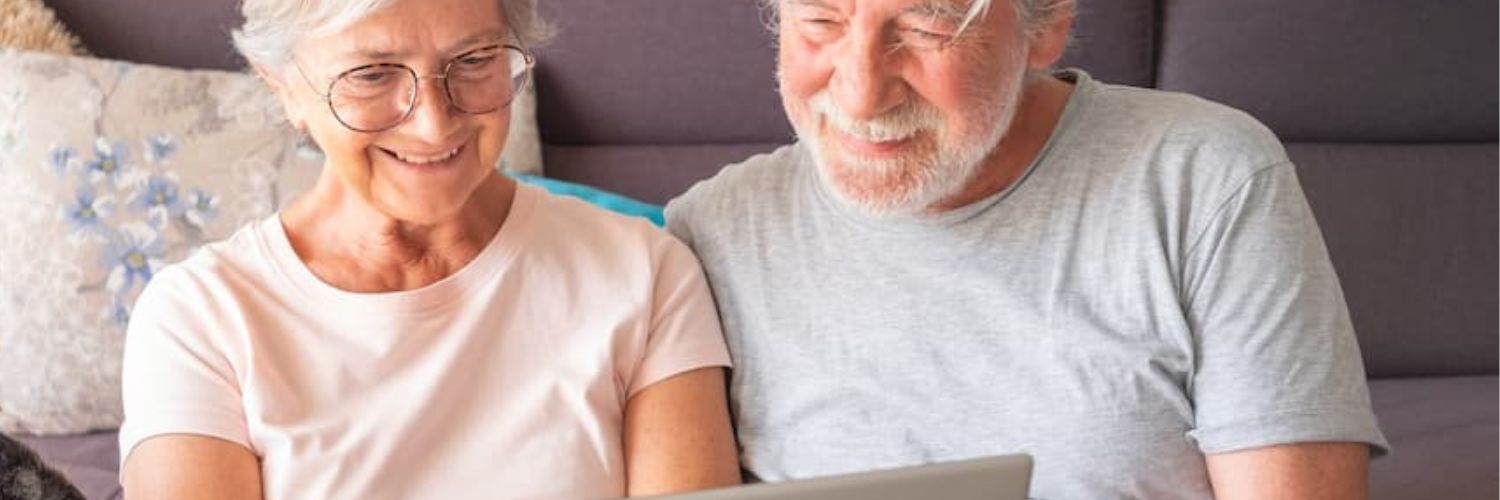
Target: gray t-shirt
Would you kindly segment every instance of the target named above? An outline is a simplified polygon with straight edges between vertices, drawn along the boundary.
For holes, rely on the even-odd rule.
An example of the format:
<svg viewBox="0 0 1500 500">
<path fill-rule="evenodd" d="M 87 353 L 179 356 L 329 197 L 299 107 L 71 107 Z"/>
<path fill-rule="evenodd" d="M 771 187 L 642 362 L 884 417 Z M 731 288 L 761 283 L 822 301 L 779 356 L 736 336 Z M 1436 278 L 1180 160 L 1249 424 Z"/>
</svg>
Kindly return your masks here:
<svg viewBox="0 0 1500 500">
<path fill-rule="evenodd" d="M 1028 453 L 1036 459 L 1032 496 L 1045 499 L 1212 498 L 1202 454 L 1305 441 L 1364 441 L 1383 454 L 1387 445 L 1372 414 L 1360 354 L 1334 270 L 1291 163 L 1273 133 L 1246 114 L 1190 96 L 1093 82 L 1082 72 L 1070 72 L 1076 86 L 1058 127 L 1029 171 L 1008 190 L 952 212 L 933 216 L 875 219 L 844 209 L 820 183 L 806 149 L 796 144 L 734 165 L 669 204 L 668 228 L 697 251 L 717 299 L 734 361 L 730 395 L 745 467 L 764 480 L 779 480 L 1009 453 Z"/>
</svg>

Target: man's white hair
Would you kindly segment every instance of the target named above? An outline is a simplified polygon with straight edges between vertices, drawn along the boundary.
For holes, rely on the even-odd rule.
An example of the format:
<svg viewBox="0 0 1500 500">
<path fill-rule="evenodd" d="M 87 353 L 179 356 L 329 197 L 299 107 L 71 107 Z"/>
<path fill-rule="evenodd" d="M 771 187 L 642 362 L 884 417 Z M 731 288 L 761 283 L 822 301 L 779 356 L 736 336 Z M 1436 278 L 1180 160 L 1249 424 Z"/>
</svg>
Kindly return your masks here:
<svg viewBox="0 0 1500 500">
<path fill-rule="evenodd" d="M 1045 23 L 1054 19 L 1057 15 L 1072 10 L 1076 5 L 1077 0 L 1009 0 L 1028 32 L 1042 27 Z M 983 18 L 991 7 L 993 0 L 972 0 L 958 32 L 962 32 L 975 22 Z M 763 4 L 773 11 L 779 8 L 780 0 L 763 0 Z M 773 32 L 777 29 L 775 17 L 773 16 L 767 20 L 767 25 Z"/>
<path fill-rule="evenodd" d="M 1058 15 L 1073 8 L 1077 0 L 1010 0 L 1023 24 L 1029 30 L 1037 28 L 1052 20 Z M 982 17 L 988 12 L 993 0 L 973 0 L 959 30 L 961 32 L 974 22 Z"/>
<path fill-rule="evenodd" d="M 241 8 L 245 23 L 231 33 L 235 47 L 252 63 L 278 69 L 285 68 L 290 61 L 292 50 L 300 40 L 334 34 L 364 19 L 375 12 L 392 4 L 396 0 L 243 0 Z M 551 28 L 537 16 L 536 0 L 494 0 L 500 3 L 513 37 L 524 45 L 538 45 L 551 35 Z"/>
</svg>

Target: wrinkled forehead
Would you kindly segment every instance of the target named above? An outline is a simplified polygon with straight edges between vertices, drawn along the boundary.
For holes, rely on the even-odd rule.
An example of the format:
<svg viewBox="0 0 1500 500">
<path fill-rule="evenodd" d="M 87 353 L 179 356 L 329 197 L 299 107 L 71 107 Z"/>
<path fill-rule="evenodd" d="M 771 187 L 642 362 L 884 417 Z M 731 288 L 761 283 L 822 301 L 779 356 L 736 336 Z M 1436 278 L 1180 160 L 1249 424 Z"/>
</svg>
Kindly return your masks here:
<svg viewBox="0 0 1500 500">
<path fill-rule="evenodd" d="M 863 10 L 874 10 L 894 16 L 911 15 L 931 18 L 958 23 L 973 18 L 982 12 L 990 2 L 983 0 L 777 0 L 780 6 L 806 9 L 825 10 L 833 12 L 851 13 Z"/>
</svg>

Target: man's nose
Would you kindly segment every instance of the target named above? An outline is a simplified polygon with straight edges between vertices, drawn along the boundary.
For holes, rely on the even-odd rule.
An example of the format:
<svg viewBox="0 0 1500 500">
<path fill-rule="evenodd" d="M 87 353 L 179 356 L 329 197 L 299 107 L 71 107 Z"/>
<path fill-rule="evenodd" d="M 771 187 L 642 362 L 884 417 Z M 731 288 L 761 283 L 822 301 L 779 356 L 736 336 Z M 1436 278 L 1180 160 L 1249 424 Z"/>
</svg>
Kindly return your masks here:
<svg viewBox="0 0 1500 500">
<path fill-rule="evenodd" d="M 851 33 L 840 42 L 839 51 L 835 54 L 834 73 L 829 89 L 839 109 L 853 119 L 864 120 L 875 118 L 899 105 L 903 97 L 903 88 L 895 68 L 895 57 L 884 38 L 876 34 L 863 34 Z"/>
</svg>

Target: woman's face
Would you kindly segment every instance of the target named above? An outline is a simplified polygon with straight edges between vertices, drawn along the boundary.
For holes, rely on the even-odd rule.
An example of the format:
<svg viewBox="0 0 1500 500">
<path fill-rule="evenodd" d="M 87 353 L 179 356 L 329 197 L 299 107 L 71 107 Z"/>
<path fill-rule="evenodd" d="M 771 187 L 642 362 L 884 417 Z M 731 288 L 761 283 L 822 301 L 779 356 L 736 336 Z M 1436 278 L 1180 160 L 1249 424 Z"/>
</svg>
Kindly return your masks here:
<svg viewBox="0 0 1500 500">
<path fill-rule="evenodd" d="M 304 127 L 326 155 L 325 177 L 331 174 L 342 186 L 387 216 L 408 222 L 431 222 L 455 216 L 479 185 L 492 173 L 502 150 L 509 124 L 509 105 L 488 113 L 473 114 L 457 109 L 450 99 L 440 76 L 448 66 L 483 64 L 475 55 L 494 54 L 483 50 L 508 42 L 508 32 L 498 0 L 400 0 L 336 34 L 302 41 L 294 52 L 295 66 L 279 79 L 279 92 L 291 121 Z M 389 129 L 361 133 L 341 123 L 340 118 L 357 126 L 358 117 L 382 106 L 403 109 L 406 95 L 390 100 L 333 97 L 334 105 L 325 96 L 350 70 L 377 64 L 398 64 L 411 68 L 419 76 L 414 106 L 407 117 Z M 385 74 L 385 78 L 410 82 L 410 74 L 399 70 Z M 370 81 L 379 82 L 380 75 L 363 75 L 360 84 L 376 88 Z M 357 95 L 364 90 L 356 87 L 342 95 Z M 340 108 L 337 117 L 330 107 Z"/>
</svg>

